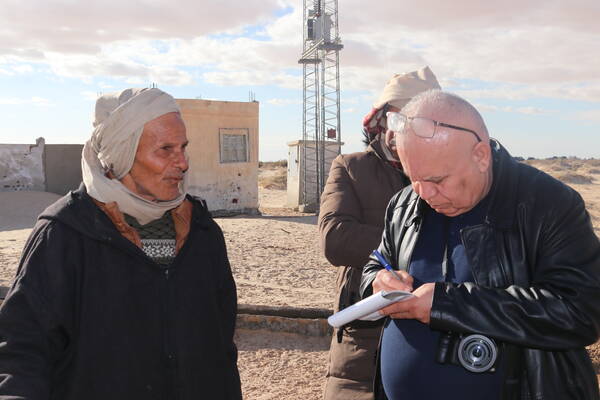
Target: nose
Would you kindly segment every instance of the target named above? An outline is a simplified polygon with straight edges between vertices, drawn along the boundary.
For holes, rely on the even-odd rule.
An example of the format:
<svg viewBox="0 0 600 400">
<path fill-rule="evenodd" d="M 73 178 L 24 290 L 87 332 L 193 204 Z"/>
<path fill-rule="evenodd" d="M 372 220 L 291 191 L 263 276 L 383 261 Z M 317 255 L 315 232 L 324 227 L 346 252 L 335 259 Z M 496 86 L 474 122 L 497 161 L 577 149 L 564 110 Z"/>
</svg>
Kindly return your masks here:
<svg viewBox="0 0 600 400">
<path fill-rule="evenodd" d="M 432 198 L 437 194 L 437 190 L 434 184 L 429 182 L 413 182 L 413 188 L 418 195 L 424 200 L 426 201 Z"/>
<path fill-rule="evenodd" d="M 396 152 L 396 136 L 395 138 L 396 133 L 393 131 L 388 129 L 385 134 L 385 143 L 388 148 L 392 151 Z"/>
<path fill-rule="evenodd" d="M 189 164 L 185 149 L 181 149 L 181 150 L 176 152 L 174 155 L 174 159 L 173 166 L 179 169 L 184 172 L 189 168 Z"/>
</svg>

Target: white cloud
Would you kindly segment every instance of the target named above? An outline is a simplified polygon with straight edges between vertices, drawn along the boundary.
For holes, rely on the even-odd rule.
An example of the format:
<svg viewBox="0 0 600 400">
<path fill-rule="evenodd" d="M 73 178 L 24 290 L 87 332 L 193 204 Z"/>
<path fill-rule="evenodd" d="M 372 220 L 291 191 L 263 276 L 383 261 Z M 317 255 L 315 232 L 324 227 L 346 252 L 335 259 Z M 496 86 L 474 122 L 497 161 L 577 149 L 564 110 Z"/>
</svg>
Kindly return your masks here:
<svg viewBox="0 0 600 400">
<path fill-rule="evenodd" d="M 88 101 L 96 101 L 100 94 L 100 93 L 89 91 L 82 91 L 81 94 L 84 99 Z"/>
<path fill-rule="evenodd" d="M 32 66 L 28 64 L 22 64 L 18 65 L 12 66 L 12 68 L 16 73 L 21 74 L 25 74 L 32 73 L 34 70 Z"/>
<path fill-rule="evenodd" d="M 275 85 L 287 88 L 299 88 L 301 66 L 297 63 L 302 47 L 301 6 L 297 0 L 263 0 L 204 2 L 183 0 L 175 7 L 166 2 L 137 0 L 126 2 L 113 0 L 67 3 L 54 0 L 3 3 L 0 8 L 0 64 L 25 62 L 29 65 L 46 64 L 57 75 L 90 80 L 97 77 L 109 77 L 139 84 L 187 85 L 195 83 L 192 75 L 183 68 L 201 68 L 201 77 L 206 82 L 219 85 Z M 531 0 L 527 2 L 510 0 L 500 3 L 463 0 L 440 2 L 436 0 L 383 2 L 367 10 L 363 1 L 345 0 L 339 3 L 340 31 L 344 48 L 340 53 L 342 90 L 363 90 L 374 99 L 392 75 L 430 65 L 443 85 L 470 99 L 528 99 L 540 97 L 600 102 L 600 25 L 596 21 L 600 6 L 598 0 Z M 279 17 L 273 16 L 291 6 L 293 11 Z M 11 68 L 3 67 L 0 74 L 12 73 Z M 253 35 L 243 35 L 250 28 Z"/>
<path fill-rule="evenodd" d="M 28 64 L 15 64 L 7 63 L 5 68 L 0 68 L 0 75 L 12 76 L 17 75 L 28 74 L 34 72 L 34 68 Z"/>
<path fill-rule="evenodd" d="M 159 85 L 185 85 L 193 83 L 193 79 L 189 73 L 175 67 L 158 65 L 147 64 L 133 61 L 129 59 L 119 59 L 108 57 L 98 57 L 87 55 L 62 55 L 58 53 L 48 53 L 48 57 L 52 71 L 57 75 L 74 78 L 79 78 L 90 83 L 93 77 L 110 77 L 116 79 L 125 79 L 128 83 L 145 84 L 155 83 Z"/>
<path fill-rule="evenodd" d="M 596 123 L 600 123 L 600 109 L 596 109 L 594 110 L 589 110 L 572 113 L 570 116 L 573 119 L 579 120 Z"/>
<path fill-rule="evenodd" d="M 555 110 L 546 110 L 541 108 L 535 107 L 522 107 L 502 106 L 498 106 L 494 105 L 486 104 L 475 103 L 474 105 L 479 111 L 496 112 L 517 113 L 531 115 L 544 115 L 555 114 L 559 112 Z"/>
<path fill-rule="evenodd" d="M 502 94 L 503 98 L 511 97 L 528 98 L 539 96 L 600 101 L 600 91 L 596 88 L 600 82 L 600 44 L 598 38 L 600 27 L 595 21 L 600 9 L 600 3 L 594 0 L 579 0 L 569 3 L 557 0 L 533 0 L 526 2 L 511 0 L 501 3 L 460 0 L 449 2 L 426 0 L 417 4 L 408 1 L 384 2 L 366 12 L 363 1 L 347 0 L 340 4 L 340 22 L 342 39 L 346 46 L 341 54 L 343 73 L 351 78 L 345 78 L 343 87 L 360 88 L 373 91 L 378 86 L 369 80 L 377 79 L 380 85 L 394 73 L 413 70 L 424 65 L 430 65 L 443 85 L 464 80 L 511 84 L 511 93 Z M 512 85 L 523 85 L 528 87 L 520 88 Z M 495 97 L 499 94 L 487 91 Z"/>
<path fill-rule="evenodd" d="M 600 101 L 600 79 L 597 81 L 579 82 L 575 83 L 563 82 L 549 83 L 533 85 L 517 84 L 510 84 L 504 83 L 493 85 L 493 87 L 481 89 L 475 89 L 465 86 L 461 88 L 453 89 L 454 92 L 468 99 L 486 99 L 509 100 L 524 100 L 534 98 L 549 98 L 584 101 Z"/>
<path fill-rule="evenodd" d="M 300 99 L 287 99 L 273 98 L 267 100 L 266 103 L 276 106 L 280 106 L 295 105 L 302 104 L 302 100 Z"/>
<path fill-rule="evenodd" d="M 220 71 L 232 72 L 232 76 L 247 75 L 247 70 L 264 69 L 263 73 L 256 74 L 260 85 L 270 81 L 265 77 L 273 74 L 275 83 L 284 86 L 289 85 L 289 77 L 278 69 L 283 65 L 297 67 L 295 61 L 273 62 L 277 59 L 287 60 L 289 51 L 283 43 L 290 40 L 289 17 L 273 18 L 275 12 L 289 6 L 289 2 L 277 0 L 262 0 L 203 2 L 184 0 L 173 6 L 168 3 L 140 1 L 125 2 L 112 0 L 81 3 L 66 3 L 55 0 L 34 0 L 24 3 L 0 4 L 0 25 L 3 33 L 0 37 L 0 64 L 23 62 L 47 64 L 55 75 L 78 78 L 90 83 L 94 77 L 109 77 L 133 82 L 156 83 L 160 85 L 188 85 L 193 83 L 192 76 L 181 68 L 187 66 L 215 66 Z M 278 39 L 269 41 L 235 38 L 252 25 L 268 27 Z M 217 82 L 233 82 L 228 78 L 219 74 L 207 77 Z M 29 14 L 31 18 L 17 18 Z"/>
<path fill-rule="evenodd" d="M 540 115 L 557 113 L 557 111 L 554 111 L 546 110 L 536 107 L 518 107 L 514 110 L 518 113 L 533 115 Z"/>
<path fill-rule="evenodd" d="M 35 96 L 30 98 L 20 98 L 16 97 L 4 98 L 0 98 L 0 105 L 25 105 L 46 106 L 50 106 L 52 105 L 48 99 L 40 97 Z"/>
<path fill-rule="evenodd" d="M 277 0 L 246 0 L 242 2 L 235 0 L 205 1 L 181 0 L 175 4 L 168 2 L 141 0 L 124 1 L 118 0 L 95 0 L 84 2 L 66 2 L 58 0 L 29 0 L 25 2 L 14 1 L 2 2 L 0 9 L 0 25 L 2 29 L 0 49 L 35 49 L 65 53 L 81 53 L 94 54 L 106 43 L 121 40 L 180 38 L 188 38 L 222 32 L 242 27 L 266 22 L 281 5 Z"/>
<path fill-rule="evenodd" d="M 297 89 L 301 84 L 301 77 L 284 73 L 273 74 L 268 71 L 246 70 L 218 71 L 205 73 L 201 76 L 205 81 L 216 85 L 227 86 L 257 86 L 274 84 L 284 88 Z"/>
</svg>

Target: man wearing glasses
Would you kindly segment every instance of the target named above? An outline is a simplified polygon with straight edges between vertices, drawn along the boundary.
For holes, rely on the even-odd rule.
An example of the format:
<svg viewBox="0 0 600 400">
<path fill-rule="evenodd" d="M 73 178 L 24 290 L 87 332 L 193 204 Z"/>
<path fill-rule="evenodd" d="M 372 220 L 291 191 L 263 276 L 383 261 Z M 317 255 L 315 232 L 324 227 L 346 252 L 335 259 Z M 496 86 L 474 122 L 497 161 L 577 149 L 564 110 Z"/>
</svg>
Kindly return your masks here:
<svg viewBox="0 0 600 400">
<path fill-rule="evenodd" d="M 388 113 L 389 141 L 394 142 L 405 172 L 413 184 L 393 197 L 388 206 L 383 237 L 378 249 L 399 274 L 398 280 L 373 257 L 364 268 L 361 286 L 362 297 L 383 290 L 410 290 L 414 298 L 391 305 L 379 311 L 390 317 L 385 322 L 380 349 L 376 399 L 404 399 L 530 399 L 583 400 L 600 398 L 597 381 L 585 347 L 598 339 L 600 326 L 600 244 L 594 233 L 583 201 L 577 192 L 542 172 L 514 160 L 498 142 L 489 138 L 485 123 L 475 108 L 460 97 L 439 91 L 430 91 L 417 96 L 398 113 Z"/>
</svg>

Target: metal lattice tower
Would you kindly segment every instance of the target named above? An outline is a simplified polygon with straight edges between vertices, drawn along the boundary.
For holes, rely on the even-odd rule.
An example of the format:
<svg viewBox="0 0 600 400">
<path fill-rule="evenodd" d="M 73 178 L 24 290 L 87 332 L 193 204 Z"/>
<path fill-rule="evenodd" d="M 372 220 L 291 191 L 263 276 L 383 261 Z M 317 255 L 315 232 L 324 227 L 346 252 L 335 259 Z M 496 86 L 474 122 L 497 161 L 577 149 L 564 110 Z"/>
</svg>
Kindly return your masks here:
<svg viewBox="0 0 600 400">
<path fill-rule="evenodd" d="M 338 15 L 338 0 L 303 0 L 303 52 L 299 62 L 303 67 L 303 126 L 301 151 L 302 165 L 300 172 L 301 194 L 300 204 L 306 209 L 318 208 L 320 196 L 326 181 L 331 160 L 339 154 L 341 145 L 340 110 L 339 52 L 343 47 L 339 36 Z"/>
</svg>

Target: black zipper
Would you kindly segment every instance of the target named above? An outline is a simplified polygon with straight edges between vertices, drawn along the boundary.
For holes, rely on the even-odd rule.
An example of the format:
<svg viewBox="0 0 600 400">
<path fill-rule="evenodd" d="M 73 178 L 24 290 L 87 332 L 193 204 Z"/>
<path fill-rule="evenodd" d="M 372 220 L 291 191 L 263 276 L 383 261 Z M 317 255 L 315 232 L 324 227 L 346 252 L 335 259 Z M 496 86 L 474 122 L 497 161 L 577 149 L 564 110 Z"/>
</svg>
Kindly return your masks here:
<svg viewBox="0 0 600 400">
<path fill-rule="evenodd" d="M 410 254 L 407 260 L 406 272 L 410 275 L 410 268 L 412 260 L 412 257 L 414 253 L 414 248 L 416 245 L 421 233 L 420 230 L 420 225 L 422 222 L 422 217 L 419 217 L 414 220 L 413 219 L 413 224 L 415 224 L 415 233 L 416 237 L 412 246 L 411 245 Z"/>
<path fill-rule="evenodd" d="M 178 400 L 177 381 L 177 358 L 173 352 L 173 348 L 171 331 L 172 323 L 171 319 L 173 316 L 171 312 L 172 308 L 171 305 L 170 286 L 171 276 L 175 271 L 171 272 L 172 269 L 175 268 L 179 260 L 187 250 L 190 240 L 196 235 L 190 230 L 187 240 L 176 255 L 171 264 L 166 268 L 164 268 L 164 292 L 163 304 L 164 338 L 164 352 L 167 364 L 167 398 L 170 400 Z"/>
</svg>

